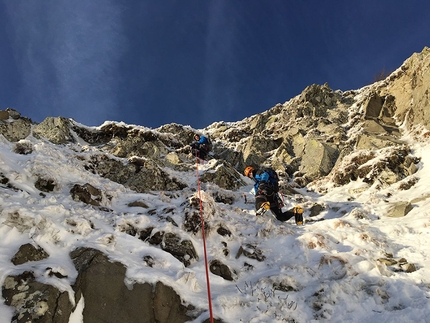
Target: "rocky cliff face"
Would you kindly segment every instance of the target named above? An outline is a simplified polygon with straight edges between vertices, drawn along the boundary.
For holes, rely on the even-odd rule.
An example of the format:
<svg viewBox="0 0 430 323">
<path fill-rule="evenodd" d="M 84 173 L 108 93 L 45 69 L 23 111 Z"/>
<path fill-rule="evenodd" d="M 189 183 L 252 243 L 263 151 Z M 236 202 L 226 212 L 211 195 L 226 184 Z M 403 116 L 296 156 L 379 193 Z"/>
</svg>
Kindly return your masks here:
<svg viewBox="0 0 430 323">
<path fill-rule="evenodd" d="M 407 143 L 401 140 L 404 131 L 419 134 L 420 139 L 430 137 L 430 103 L 429 98 L 430 76 L 430 49 L 424 48 L 422 52 L 414 54 L 386 79 L 358 90 L 344 92 L 332 90 L 328 84 L 308 86 L 300 95 L 261 113 L 236 122 L 217 122 L 200 131 L 210 135 L 214 145 L 210 172 L 204 174 L 200 180 L 215 186 L 207 206 L 218 212 L 217 203 L 231 204 L 234 197 L 229 193 L 245 185 L 241 172 L 248 165 L 258 166 L 262 164 L 274 167 L 281 176 L 281 189 L 291 196 L 304 186 L 323 195 L 330 186 L 341 186 L 360 179 L 368 186 L 384 187 L 396 183 L 406 188 L 413 183 L 419 160 L 413 155 Z M 69 119 L 49 117 L 38 125 L 11 108 L 0 112 L 0 131 L 4 140 L 18 155 L 31 155 L 42 142 L 69 147 L 73 161 L 81 169 L 138 193 L 163 192 L 171 198 L 179 191 L 192 195 L 192 189 L 180 174 L 195 169 L 194 158 L 182 148 L 191 143 L 195 129 L 177 124 L 169 124 L 156 129 L 137 127 L 111 122 L 95 127 L 84 127 Z M 108 290 L 98 287 L 106 302 L 115 301 L 114 293 L 128 294 L 127 289 L 119 283 L 124 279 L 125 270 L 120 263 L 111 263 L 97 251 L 84 249 L 70 255 L 78 274 L 74 288 L 75 298 L 71 303 L 60 291 L 39 285 L 34 279 L 34 273 L 25 273 L 5 278 L 3 286 L 3 298 L 17 310 L 16 322 L 45 318 L 42 322 L 66 322 L 73 307 L 79 303 L 80 295 L 84 295 L 86 304 L 97 306 L 97 294 L 92 286 L 91 274 L 105 272 L 108 266 L 115 274 L 115 284 Z M 142 316 L 128 314 L 128 322 L 184 322 L 192 317 L 195 308 L 190 304 L 185 305 L 169 287 L 159 283 L 155 286 L 143 284 L 129 292 L 143 300 L 147 320 L 142 320 Z M 192 242 L 177 233 L 127 223 L 117 227 L 121 231 L 138 238 L 173 255 L 186 267 L 198 258 Z M 88 183 L 68 183 L 70 199 L 96 207 L 105 212 L 114 212 L 109 191 Z M 198 201 L 191 199 L 183 208 L 183 223 L 175 223 L 166 208 L 163 219 L 185 232 L 196 234 L 199 230 Z M 61 192 L 66 184 L 36 163 L 33 168 L 34 185 L 41 194 Z M 207 230 L 223 236 L 231 236 L 231 231 L 213 216 L 208 222 Z M 107 317 L 119 311 L 130 311 L 129 306 L 139 306 L 131 301 L 135 296 L 125 296 L 124 304 L 106 305 L 106 309 L 115 308 Z M 232 281 L 235 275 L 219 261 L 213 264 L 214 272 Z M 4 171 L 0 170 L 4 187 L 11 190 L 19 190 Z M 392 216 L 405 215 L 410 209 L 409 203 L 393 208 Z M 31 306 L 44 306 L 48 309 L 38 317 L 31 313 Z M 10 215 L 7 221 L 12 227 L 20 223 L 19 215 Z M 22 288 L 21 284 L 27 284 L 27 292 L 18 303 L 16 297 Z M 88 307 L 84 314 L 96 321 L 97 311 Z M 163 313 L 162 307 L 166 301 L 175 304 L 169 313 Z M 21 255 L 22 262 L 35 261 L 33 249 L 29 255 Z M 146 209 L 150 208 L 143 200 L 128 203 Z M 100 286 L 106 285 L 102 279 L 111 280 L 110 276 L 96 275 Z M 318 214 L 318 206 L 309 205 L 313 215 Z M 41 288 L 44 292 L 43 297 L 33 298 Z M 59 307 L 62 314 L 54 313 L 51 307 Z M 250 258 L 258 256 L 257 251 L 249 253 Z M 150 265 L 154 260 L 147 257 L 146 262 Z M 249 250 L 250 246 L 244 246 L 243 250 Z M 51 270 L 52 275 L 61 274 Z"/>
<path fill-rule="evenodd" d="M 429 105 L 430 62 L 429 64 L 430 49 L 426 46 L 421 53 L 415 53 L 408 59 L 404 63 L 401 67 L 391 74 L 388 78 L 377 85 L 375 91 L 378 96 L 383 100 L 380 113 L 378 118 L 383 119 L 391 114 L 395 121 L 399 124 L 406 123 L 406 126 L 411 127 L 419 125 L 429 128 L 430 122 L 430 117 L 428 113 Z M 392 123 L 394 120 L 387 120 Z"/>
<path fill-rule="evenodd" d="M 283 104 L 279 104 L 264 112 L 235 123 L 215 123 L 207 128 L 222 144 L 222 149 L 216 152 L 239 169 L 248 164 L 269 163 L 299 186 L 303 186 L 332 172 L 334 166 L 347 156 L 360 150 L 375 150 L 390 147 L 400 147 L 406 144 L 400 141 L 401 132 L 429 126 L 427 112 L 430 104 L 428 99 L 430 70 L 430 51 L 426 46 L 421 53 L 416 53 L 386 79 L 356 91 L 341 92 L 331 90 L 328 85 L 310 85 L 298 96 Z M 408 168 L 410 163 L 408 159 L 403 167 Z M 403 169 L 401 172 L 411 173 Z"/>
</svg>

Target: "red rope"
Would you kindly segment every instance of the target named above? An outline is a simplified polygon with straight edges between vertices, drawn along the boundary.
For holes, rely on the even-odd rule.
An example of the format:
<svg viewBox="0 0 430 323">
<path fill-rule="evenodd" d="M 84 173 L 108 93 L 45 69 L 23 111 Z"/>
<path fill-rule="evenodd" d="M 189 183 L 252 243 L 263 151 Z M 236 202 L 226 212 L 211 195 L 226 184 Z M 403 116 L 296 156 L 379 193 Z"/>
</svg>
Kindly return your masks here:
<svg viewBox="0 0 430 323">
<path fill-rule="evenodd" d="M 205 232 L 204 222 L 203 209 L 201 196 L 200 183 L 198 168 L 199 161 L 197 155 L 196 157 L 196 173 L 198 188 L 198 194 L 200 210 L 200 215 L 202 231 L 202 236 L 204 251 L 205 264 L 206 274 L 207 288 L 210 317 L 210 323 L 214 323 L 212 307 L 211 294 L 210 287 L 209 270 L 206 245 Z"/>
<path fill-rule="evenodd" d="M 280 195 L 282 199 L 283 204 L 285 205 L 285 201 L 284 196 L 282 192 L 279 192 Z"/>
</svg>

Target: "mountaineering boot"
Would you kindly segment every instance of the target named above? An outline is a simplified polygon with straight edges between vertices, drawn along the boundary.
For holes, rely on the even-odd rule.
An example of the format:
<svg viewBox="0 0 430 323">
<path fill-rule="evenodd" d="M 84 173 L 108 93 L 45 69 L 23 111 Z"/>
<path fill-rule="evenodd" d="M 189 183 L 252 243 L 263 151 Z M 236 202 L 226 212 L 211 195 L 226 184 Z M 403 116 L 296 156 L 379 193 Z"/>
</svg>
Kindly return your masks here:
<svg viewBox="0 0 430 323">
<path fill-rule="evenodd" d="M 295 217 L 295 221 L 297 225 L 303 225 L 303 208 L 299 206 L 297 206 L 293 208 L 293 210 Z"/>
<path fill-rule="evenodd" d="M 263 215 L 266 211 L 270 209 L 270 203 L 267 201 L 261 204 L 259 209 L 257 210 L 256 215 L 258 216 Z"/>
</svg>

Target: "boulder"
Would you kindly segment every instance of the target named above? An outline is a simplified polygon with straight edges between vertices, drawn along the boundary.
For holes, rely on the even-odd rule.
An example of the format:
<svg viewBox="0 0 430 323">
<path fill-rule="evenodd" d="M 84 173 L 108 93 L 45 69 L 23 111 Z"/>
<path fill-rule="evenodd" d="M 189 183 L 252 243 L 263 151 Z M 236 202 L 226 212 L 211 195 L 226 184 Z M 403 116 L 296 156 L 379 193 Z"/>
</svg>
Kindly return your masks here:
<svg viewBox="0 0 430 323">
<path fill-rule="evenodd" d="M 15 153 L 25 155 L 31 154 L 33 151 L 33 145 L 29 142 L 25 140 L 21 140 L 15 144 L 15 146 L 13 150 Z"/>
<path fill-rule="evenodd" d="M 57 184 L 55 180 L 51 178 L 47 178 L 43 176 L 38 176 L 38 177 L 35 183 L 35 187 L 39 190 L 43 192 L 51 192 L 55 190 L 57 186 Z"/>
<path fill-rule="evenodd" d="M 209 171 L 207 171 L 201 175 L 200 180 L 203 182 L 213 183 L 224 189 L 232 190 L 236 190 L 241 187 L 247 185 L 241 178 L 241 176 L 229 163 L 221 161 L 217 161 L 211 168 Z"/>
<path fill-rule="evenodd" d="M 0 124 L 0 133 L 8 140 L 12 142 L 17 142 L 26 138 L 30 135 L 31 131 L 31 128 L 32 124 L 30 120 L 25 118 L 20 118 L 20 119 L 10 122 L 2 124 Z"/>
<path fill-rule="evenodd" d="M 74 139 L 70 131 L 70 127 L 71 125 L 69 119 L 62 117 L 48 117 L 39 124 L 33 128 L 33 136 L 39 139 L 44 138 L 50 141 L 55 144 L 64 144 L 70 142 L 74 142 Z"/>
<path fill-rule="evenodd" d="M 152 160 L 144 158 L 135 158 L 128 162 L 124 162 L 116 159 L 112 159 L 103 154 L 98 154 L 92 156 L 90 161 L 85 166 L 101 176 L 123 185 L 137 192 L 146 192 L 155 190 L 166 191 L 178 190 L 186 187 L 186 185 L 175 178 L 170 176 L 158 166 L 156 162 Z"/>
<path fill-rule="evenodd" d="M 163 235 L 163 239 L 161 244 L 161 248 L 165 251 L 171 254 L 180 261 L 187 267 L 191 265 L 192 261 L 199 259 L 198 255 L 191 240 L 185 240 L 181 238 L 181 237 L 174 233 L 167 233 Z"/>
<path fill-rule="evenodd" d="M 39 246 L 35 246 L 32 244 L 28 243 L 21 246 L 20 247 L 18 251 L 13 257 L 11 261 L 14 265 L 18 265 L 23 264 L 30 261 L 39 261 L 45 259 L 49 257 L 49 255 L 44 249 Z"/>
<path fill-rule="evenodd" d="M 4 110 L 0 110 L 0 120 L 3 121 L 8 120 L 9 118 L 9 114 L 8 112 Z"/>
<path fill-rule="evenodd" d="M 272 138 L 266 136 L 260 135 L 255 135 L 250 137 L 245 146 L 243 152 L 243 163 L 246 165 L 258 165 L 266 161 L 266 157 L 267 157 L 265 153 L 269 152 L 275 149 L 279 146 Z"/>
<path fill-rule="evenodd" d="M 370 119 L 379 117 L 380 114 L 382 109 L 383 102 L 384 102 L 382 98 L 376 93 L 371 93 L 368 97 L 366 102 L 364 105 L 364 110 L 365 118 L 366 118 Z"/>
<path fill-rule="evenodd" d="M 336 162 L 339 152 L 338 150 L 324 143 L 322 143 L 316 140 L 310 140 L 306 142 L 306 144 L 302 159 L 299 169 L 301 172 L 305 173 L 305 177 L 309 180 L 313 180 L 319 177 L 324 176 L 329 174 Z"/>
<path fill-rule="evenodd" d="M 214 259 L 210 261 L 209 267 L 210 271 L 215 275 L 219 276 L 228 281 L 232 281 L 234 280 L 232 271 L 230 269 L 227 265 L 223 264 L 220 260 Z"/>
<path fill-rule="evenodd" d="M 53 323 L 68 323 L 70 315 L 72 311 L 73 305 L 70 301 L 68 293 L 59 291 L 56 287 L 36 281 L 35 273 L 26 271 L 21 274 L 12 276 L 6 276 L 2 289 L 2 296 L 6 305 L 14 307 L 15 312 L 11 322 L 20 323 L 36 322 Z"/>
<path fill-rule="evenodd" d="M 88 248 L 80 248 L 69 254 L 79 274 L 73 287 L 75 294 L 75 301 L 77 305 L 82 296 L 86 302 L 83 311 L 83 322 L 88 323 L 111 322 L 147 323 L 158 322 L 162 323 L 177 322 L 185 322 L 191 319 L 186 313 L 190 309 L 185 306 L 177 293 L 171 287 L 158 282 L 154 285 L 147 283 L 131 282 L 129 286 L 126 285 L 126 268 L 122 263 L 112 261 L 99 250 Z"/>
<path fill-rule="evenodd" d="M 72 195 L 73 200 L 78 201 L 79 201 L 95 206 L 100 206 L 100 202 L 102 201 L 102 193 L 101 191 L 90 184 L 87 183 L 83 185 L 77 184 L 75 184 L 70 191 L 71 197 Z"/>
<path fill-rule="evenodd" d="M 410 127 L 416 125 L 421 125 L 430 129 L 430 114 L 428 113 L 430 100 L 430 66 L 428 63 L 428 59 L 430 52 L 430 48 L 424 47 L 420 53 L 415 53 L 403 63 L 402 67 L 394 72 L 383 82 L 379 88 L 380 96 L 388 97 L 386 107 L 382 111 L 382 113 L 390 112 L 400 125 L 406 121 L 405 126 Z"/>
<path fill-rule="evenodd" d="M 15 120 L 17 120 L 21 118 L 21 114 L 17 111 L 16 110 L 11 108 L 7 108 L 6 110 L 8 113 L 9 117 Z"/>
<path fill-rule="evenodd" d="M 398 145 L 398 143 L 393 141 L 392 138 L 385 136 L 386 137 L 381 136 L 377 136 L 368 134 L 362 134 L 357 137 L 357 140 L 355 148 L 357 150 L 372 150 L 381 149 L 390 146 Z"/>
<path fill-rule="evenodd" d="M 386 213 L 385 215 L 389 217 L 403 217 L 407 215 L 413 208 L 413 207 L 410 202 L 404 201 L 400 201 L 392 204 L 387 208 Z"/>
</svg>

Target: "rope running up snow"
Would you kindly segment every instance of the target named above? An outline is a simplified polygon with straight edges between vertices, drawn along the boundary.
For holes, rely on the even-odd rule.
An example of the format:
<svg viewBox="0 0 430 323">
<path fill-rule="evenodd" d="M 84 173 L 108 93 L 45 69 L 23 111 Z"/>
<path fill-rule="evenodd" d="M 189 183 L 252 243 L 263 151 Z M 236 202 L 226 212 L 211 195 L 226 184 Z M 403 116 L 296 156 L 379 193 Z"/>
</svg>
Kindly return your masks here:
<svg viewBox="0 0 430 323">
<path fill-rule="evenodd" d="M 204 251 L 205 267 L 206 271 L 207 291 L 208 297 L 208 301 L 210 316 L 210 323 L 214 323 L 212 308 L 212 304 L 210 286 L 209 273 L 209 269 L 207 257 L 207 252 L 205 234 L 204 220 L 201 194 L 200 185 L 200 181 L 198 169 L 199 161 L 199 159 L 196 155 L 196 174 L 198 190 L 198 194 L 200 210 L 200 215 L 202 231 L 202 236 Z"/>
</svg>

